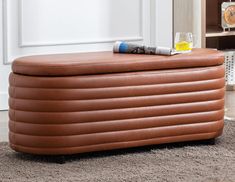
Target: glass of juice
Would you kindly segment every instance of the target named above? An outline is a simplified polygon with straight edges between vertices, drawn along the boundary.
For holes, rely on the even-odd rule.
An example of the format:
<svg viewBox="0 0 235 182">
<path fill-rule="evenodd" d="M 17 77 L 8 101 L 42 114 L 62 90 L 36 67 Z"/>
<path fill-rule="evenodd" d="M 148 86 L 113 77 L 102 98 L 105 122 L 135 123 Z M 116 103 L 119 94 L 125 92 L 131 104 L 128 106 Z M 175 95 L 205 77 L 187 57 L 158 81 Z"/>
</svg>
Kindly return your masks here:
<svg viewBox="0 0 235 182">
<path fill-rule="evenodd" d="M 175 36 L 175 50 L 178 52 L 190 52 L 192 50 L 193 46 L 193 34 L 189 32 L 177 32 Z"/>
</svg>

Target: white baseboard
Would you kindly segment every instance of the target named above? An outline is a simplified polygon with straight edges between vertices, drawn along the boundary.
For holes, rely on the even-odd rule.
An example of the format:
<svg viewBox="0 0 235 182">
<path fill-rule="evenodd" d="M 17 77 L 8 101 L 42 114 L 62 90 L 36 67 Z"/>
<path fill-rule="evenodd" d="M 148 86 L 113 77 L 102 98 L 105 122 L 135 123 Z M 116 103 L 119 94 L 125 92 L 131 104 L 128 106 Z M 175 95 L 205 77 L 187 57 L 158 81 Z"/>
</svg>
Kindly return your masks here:
<svg viewBox="0 0 235 182">
<path fill-rule="evenodd" d="M 5 134 L 1 134 L 0 137 L 0 142 L 8 142 L 9 140 L 7 131 Z"/>
<path fill-rule="evenodd" d="M 0 142 L 7 142 L 8 140 L 8 119 L 7 114 L 8 116 L 7 112 L 0 112 Z"/>
<path fill-rule="evenodd" d="M 0 92 L 0 110 L 8 110 L 9 106 L 8 108 L 8 93 L 2 92 Z"/>
<path fill-rule="evenodd" d="M 3 133 L 0 134 L 0 142 L 8 142 L 9 138 L 8 137 L 8 128 L 6 128 Z"/>
<path fill-rule="evenodd" d="M 8 112 L 4 111 L 1 111 L 0 114 L 0 142 L 3 142 L 8 141 L 8 119 L 9 121 L 8 116 Z"/>
</svg>

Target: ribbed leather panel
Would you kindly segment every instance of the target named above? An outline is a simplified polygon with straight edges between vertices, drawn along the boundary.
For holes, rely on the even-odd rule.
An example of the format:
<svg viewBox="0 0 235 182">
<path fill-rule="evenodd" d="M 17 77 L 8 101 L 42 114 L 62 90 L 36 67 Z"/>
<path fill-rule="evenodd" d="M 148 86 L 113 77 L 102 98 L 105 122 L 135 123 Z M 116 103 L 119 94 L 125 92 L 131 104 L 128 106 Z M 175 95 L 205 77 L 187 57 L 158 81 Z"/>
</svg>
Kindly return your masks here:
<svg viewBox="0 0 235 182">
<path fill-rule="evenodd" d="M 172 142 L 214 138 L 220 135 L 223 129 L 224 103 L 224 66 L 212 66 L 210 67 L 177 69 L 110 74 L 57 77 L 40 77 L 19 75 L 14 73 L 10 74 L 9 101 L 10 110 L 9 113 L 10 142 L 13 149 L 24 152 L 39 154 L 68 154 L 111 149 Z"/>
<path fill-rule="evenodd" d="M 220 89 L 216 90 L 212 90 L 203 92 L 204 91 L 198 92 L 181 93 L 175 94 L 165 94 L 165 95 L 132 97 L 120 98 L 97 99 L 87 100 L 66 100 L 52 101 L 48 100 L 44 101 L 38 100 L 30 100 L 10 98 L 9 100 L 9 104 L 12 109 L 19 110 L 37 112 L 65 112 L 88 111 L 107 110 L 114 109 L 131 108 L 151 106 L 171 104 L 179 103 L 186 103 L 204 101 L 220 99 L 224 97 L 224 89 Z"/>
<path fill-rule="evenodd" d="M 95 122 L 79 123 L 63 124 L 43 124 L 27 123 L 11 121 L 11 119 L 9 123 L 9 127 L 12 132 L 22 134 L 42 136 L 57 136 L 85 134 L 98 133 L 108 131 L 116 131 L 136 129 L 149 128 L 167 126 L 190 124 L 201 122 L 208 122 L 215 121 L 223 119 L 223 109 L 218 111 L 214 111 L 197 113 L 184 114 L 164 116 L 152 117 L 141 118 L 120 120 L 107 121 Z M 143 122 L 144 119 L 144 124 Z"/>
<path fill-rule="evenodd" d="M 218 131 L 220 132 L 204 133 L 200 134 L 182 135 L 178 136 L 162 137 L 150 139 L 133 141 L 123 142 L 109 143 L 105 143 L 96 145 L 92 145 L 75 147 L 66 147 L 54 148 L 52 147 L 48 148 L 32 147 L 28 147 L 11 143 L 10 144 L 11 148 L 17 151 L 34 154 L 41 154 L 39 155 L 48 154 L 58 155 L 65 154 L 71 154 L 89 152 L 95 151 L 99 151 L 115 149 L 134 147 L 149 145 L 176 142 L 188 141 L 203 140 L 208 139 L 215 138 L 221 135 L 222 131 Z"/>
<path fill-rule="evenodd" d="M 9 80 L 11 86 L 31 88 L 67 88 L 77 89 L 82 88 L 82 89 L 89 88 L 102 88 L 110 87 L 114 89 L 117 87 L 124 87 L 148 85 L 151 86 L 156 84 L 179 83 L 197 81 L 204 81 L 216 79 L 223 78 L 224 73 L 222 64 L 219 66 L 209 67 L 195 68 L 181 69 L 165 70 L 149 71 L 122 73 L 97 75 L 81 76 L 53 77 L 45 77 L 27 76 L 11 73 Z"/>
<path fill-rule="evenodd" d="M 24 146 L 33 147 L 44 147 L 48 148 L 55 147 L 71 147 L 91 145 L 106 143 L 121 142 L 141 140 L 149 139 L 153 138 L 173 136 L 201 133 L 217 132 L 219 130 L 223 127 L 223 120 L 218 121 L 206 123 L 192 124 L 160 127 L 134 130 L 119 131 L 113 132 L 106 131 L 101 133 L 83 134 L 79 135 L 59 136 L 54 137 L 48 136 L 36 136 L 20 134 L 12 134 L 10 131 L 10 139 L 15 137 L 17 138 L 17 142 Z"/>
</svg>

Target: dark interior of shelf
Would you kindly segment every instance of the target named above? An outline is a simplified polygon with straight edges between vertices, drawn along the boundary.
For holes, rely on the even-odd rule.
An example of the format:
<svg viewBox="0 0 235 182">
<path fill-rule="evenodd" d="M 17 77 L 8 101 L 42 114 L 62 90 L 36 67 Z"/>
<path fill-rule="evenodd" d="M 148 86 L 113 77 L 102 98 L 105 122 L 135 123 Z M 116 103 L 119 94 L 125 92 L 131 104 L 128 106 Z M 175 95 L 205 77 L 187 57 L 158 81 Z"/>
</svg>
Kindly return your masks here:
<svg viewBox="0 0 235 182">
<path fill-rule="evenodd" d="M 224 2 L 231 2 L 228 0 L 206 0 L 206 32 L 209 33 L 213 32 L 213 29 L 218 32 L 223 30 L 221 26 L 221 4 Z M 225 49 L 230 49 L 235 48 L 235 36 L 233 35 L 234 36 L 209 37 L 206 38 L 206 47 L 210 48 Z M 235 2 L 235 0 L 232 0 L 232 2 Z"/>
<path fill-rule="evenodd" d="M 206 0 L 206 25 L 207 29 L 209 27 L 220 27 L 220 16 L 221 18 L 220 6 L 223 1 L 221 0 Z"/>
<path fill-rule="evenodd" d="M 215 48 L 220 50 L 229 49 L 235 49 L 235 36 L 226 36 L 222 37 L 211 37 L 206 39 L 206 47 L 209 48 Z"/>
</svg>

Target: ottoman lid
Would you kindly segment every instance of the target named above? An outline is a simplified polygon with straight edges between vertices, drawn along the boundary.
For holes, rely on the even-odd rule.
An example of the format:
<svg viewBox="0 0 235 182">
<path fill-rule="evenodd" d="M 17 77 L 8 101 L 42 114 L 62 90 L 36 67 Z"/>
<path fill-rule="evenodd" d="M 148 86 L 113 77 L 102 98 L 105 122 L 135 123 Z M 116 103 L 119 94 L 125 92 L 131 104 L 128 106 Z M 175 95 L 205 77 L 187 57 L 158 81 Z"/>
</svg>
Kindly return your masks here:
<svg viewBox="0 0 235 182">
<path fill-rule="evenodd" d="M 112 52 L 102 52 L 67 54 L 43 55 L 22 57 L 15 60 L 12 65 L 12 69 L 14 73 L 26 75 L 39 76 L 66 76 L 79 75 L 96 74 L 115 73 L 137 71 L 160 70 L 166 69 L 185 68 L 200 67 L 220 65 L 223 64 L 224 58 L 223 53 L 216 50 L 210 49 L 195 49 L 190 53 L 171 56 L 145 55 L 127 54 L 116 54 Z"/>
</svg>

